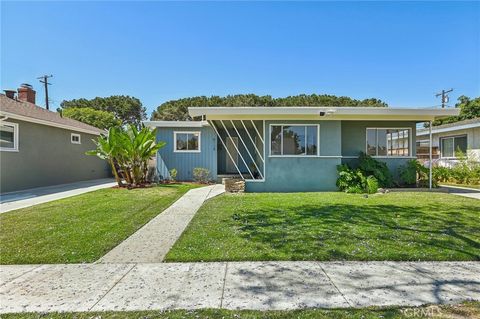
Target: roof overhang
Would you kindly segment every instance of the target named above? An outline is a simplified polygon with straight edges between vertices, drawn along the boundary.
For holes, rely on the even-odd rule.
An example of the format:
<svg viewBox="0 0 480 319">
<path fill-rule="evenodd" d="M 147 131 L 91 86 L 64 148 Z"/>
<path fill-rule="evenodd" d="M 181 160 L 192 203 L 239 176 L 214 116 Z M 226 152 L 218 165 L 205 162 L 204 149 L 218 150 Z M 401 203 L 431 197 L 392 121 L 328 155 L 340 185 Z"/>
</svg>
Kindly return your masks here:
<svg viewBox="0 0 480 319">
<path fill-rule="evenodd" d="M 435 128 L 435 126 L 432 127 L 432 134 L 447 132 L 451 132 L 456 131 L 468 129 L 480 127 L 480 120 L 479 122 L 460 125 L 447 127 L 443 127 Z M 429 130 L 427 129 L 423 129 L 421 130 L 417 130 L 416 136 L 417 135 L 418 136 L 429 135 Z"/>
<path fill-rule="evenodd" d="M 3 111 L 0 111 L 0 115 L 4 117 L 0 120 L 8 120 L 9 118 L 27 122 L 29 122 L 49 126 L 60 128 L 77 132 L 85 133 L 99 136 L 101 133 L 97 131 L 80 128 L 73 126 L 54 122 L 35 118 Z"/>
<path fill-rule="evenodd" d="M 181 127 L 186 128 L 190 127 L 195 128 L 207 126 L 210 125 L 205 121 L 143 121 L 144 125 L 148 127 L 154 127 L 152 128 L 161 127 L 173 127 L 177 128 Z"/>
<path fill-rule="evenodd" d="M 293 120 L 393 120 L 404 120 L 422 122 L 458 115 L 460 110 L 455 108 L 403 108 L 381 107 L 188 107 L 189 113 L 191 117 L 205 116 L 207 120 L 284 120 L 288 119 Z"/>
</svg>

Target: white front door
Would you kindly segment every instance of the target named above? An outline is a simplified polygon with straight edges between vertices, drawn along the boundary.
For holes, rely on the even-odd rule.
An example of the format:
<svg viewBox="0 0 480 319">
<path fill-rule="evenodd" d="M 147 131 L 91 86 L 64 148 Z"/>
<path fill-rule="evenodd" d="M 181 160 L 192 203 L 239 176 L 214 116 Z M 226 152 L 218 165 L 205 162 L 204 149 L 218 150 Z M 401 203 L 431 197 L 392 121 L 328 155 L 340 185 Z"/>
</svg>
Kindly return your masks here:
<svg viewBox="0 0 480 319">
<path fill-rule="evenodd" d="M 229 173 L 238 173 L 237 169 L 235 165 L 238 167 L 238 151 L 237 153 L 238 145 L 238 137 L 233 137 L 231 138 L 227 138 L 226 141 L 227 152 L 226 153 L 226 172 Z M 229 154 L 232 156 L 234 161 L 230 158 Z"/>
</svg>

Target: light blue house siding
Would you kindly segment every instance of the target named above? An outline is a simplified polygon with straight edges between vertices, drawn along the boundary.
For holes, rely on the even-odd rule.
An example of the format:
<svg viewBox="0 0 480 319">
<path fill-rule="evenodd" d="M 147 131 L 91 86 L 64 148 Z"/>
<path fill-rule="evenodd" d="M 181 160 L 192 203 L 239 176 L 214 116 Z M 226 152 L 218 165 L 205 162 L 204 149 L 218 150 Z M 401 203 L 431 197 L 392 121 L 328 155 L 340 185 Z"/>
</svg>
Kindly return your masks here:
<svg viewBox="0 0 480 319">
<path fill-rule="evenodd" d="M 196 167 L 206 168 L 210 170 L 211 178 L 214 182 L 217 178 L 217 150 L 216 152 L 217 138 L 215 132 L 209 127 L 201 127 L 197 128 L 183 127 L 174 128 L 168 127 L 158 127 L 156 130 L 157 141 L 163 141 L 167 144 L 158 151 L 156 159 L 157 161 L 157 173 L 160 179 L 169 179 L 169 170 L 175 168 L 177 171 L 177 180 L 182 181 L 186 181 L 193 180 L 193 169 Z M 190 131 L 197 132 L 201 132 L 200 139 L 200 144 L 201 152 L 174 152 L 174 131 L 183 132 Z"/>
<path fill-rule="evenodd" d="M 377 160 L 385 162 L 392 173 L 394 177 L 398 177 L 398 170 L 400 166 L 405 164 L 409 160 L 416 157 L 415 141 L 416 131 L 416 122 L 400 121 L 342 121 L 342 162 L 354 167 L 358 164 L 358 157 L 360 152 L 366 152 L 366 128 L 411 128 L 412 135 L 410 140 L 411 142 L 410 149 L 411 155 L 403 158 L 397 157 L 390 158 L 382 157 L 376 157 Z"/>
<path fill-rule="evenodd" d="M 377 157 L 378 160 L 385 162 L 393 174 L 397 175 L 399 167 L 415 156 L 415 131 L 416 123 L 409 121 L 338 121 L 323 120 L 305 121 L 270 120 L 265 122 L 265 180 L 246 181 L 246 192 L 291 192 L 336 191 L 337 165 L 347 163 L 353 166 L 357 165 L 359 153 L 366 151 L 366 128 L 410 128 L 412 133 L 410 139 L 410 156 L 402 158 L 398 157 L 393 158 Z M 157 140 L 164 141 L 168 144 L 158 152 L 157 161 L 158 174 L 160 178 L 169 178 L 169 169 L 176 168 L 178 172 L 177 180 L 193 180 L 193 167 L 204 167 L 210 170 L 212 180 L 216 180 L 217 174 L 232 173 L 225 171 L 225 163 L 227 156 L 223 146 L 217 138 L 214 130 L 208 126 L 199 128 L 185 127 L 171 128 L 157 127 Z M 287 157 L 270 156 L 270 128 L 271 124 L 318 124 L 320 129 L 319 140 L 319 156 L 293 156 Z M 201 131 L 201 153 L 182 153 L 174 152 L 174 131 Z M 255 154 L 253 145 L 243 129 L 238 131 L 251 154 Z M 239 140 L 239 150 L 248 165 L 252 164 L 250 158 L 243 144 Z M 238 164 L 245 177 L 249 176 L 245 165 L 239 156 Z M 223 140 L 227 139 L 225 130 L 219 130 Z M 237 132 L 228 128 L 231 136 L 238 136 Z M 263 133 L 263 127 L 258 127 L 259 132 Z M 263 166 L 259 169 L 263 174 Z"/>
<path fill-rule="evenodd" d="M 303 192 L 326 191 L 333 191 L 337 189 L 335 185 L 337 177 L 336 166 L 341 164 L 341 135 L 342 133 L 340 121 L 266 121 L 266 136 L 265 140 L 266 144 L 266 169 L 264 182 L 256 181 L 246 181 L 246 191 L 251 192 Z M 270 156 L 270 124 L 320 124 L 320 156 L 302 157 L 274 157 Z"/>
</svg>

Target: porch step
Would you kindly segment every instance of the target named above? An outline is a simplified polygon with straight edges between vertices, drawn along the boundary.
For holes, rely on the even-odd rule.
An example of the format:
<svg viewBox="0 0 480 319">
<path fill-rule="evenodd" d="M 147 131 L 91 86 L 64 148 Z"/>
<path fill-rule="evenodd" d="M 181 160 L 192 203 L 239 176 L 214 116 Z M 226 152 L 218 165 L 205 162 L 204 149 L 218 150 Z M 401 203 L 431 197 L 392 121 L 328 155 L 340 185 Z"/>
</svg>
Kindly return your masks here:
<svg viewBox="0 0 480 319">
<path fill-rule="evenodd" d="M 223 174 L 221 175 L 217 175 L 217 183 L 220 184 L 225 184 L 225 179 L 229 179 L 236 178 L 241 179 L 240 175 L 238 174 Z"/>
</svg>

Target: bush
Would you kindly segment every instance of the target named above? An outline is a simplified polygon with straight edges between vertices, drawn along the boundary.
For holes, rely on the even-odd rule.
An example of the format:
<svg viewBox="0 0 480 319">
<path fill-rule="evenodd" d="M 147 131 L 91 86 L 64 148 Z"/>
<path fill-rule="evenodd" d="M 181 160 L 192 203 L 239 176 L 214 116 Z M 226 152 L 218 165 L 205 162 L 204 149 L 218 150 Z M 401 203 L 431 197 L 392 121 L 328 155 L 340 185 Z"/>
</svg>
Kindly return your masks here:
<svg viewBox="0 0 480 319">
<path fill-rule="evenodd" d="M 403 185 L 417 185 L 417 181 L 419 186 L 423 186 L 428 185 L 429 173 L 429 169 L 425 167 L 419 162 L 415 159 L 407 161 L 406 165 L 401 165 L 399 168 L 399 174 L 400 180 Z"/>
<path fill-rule="evenodd" d="M 367 183 L 367 193 L 369 194 L 373 194 L 377 193 L 379 187 L 378 180 L 373 176 L 368 176 L 366 181 Z"/>
<path fill-rule="evenodd" d="M 194 179 L 196 182 L 205 184 L 209 182 L 210 180 L 210 171 L 207 169 L 198 167 L 193 169 L 193 175 Z"/>
<path fill-rule="evenodd" d="M 469 161 L 465 158 L 461 158 L 458 164 L 451 168 L 437 166 L 433 167 L 433 171 L 432 172 L 434 181 L 442 182 L 447 183 L 453 183 L 469 185 L 476 185 L 480 184 L 480 163 L 476 162 Z"/>
<path fill-rule="evenodd" d="M 366 177 L 360 169 L 353 170 L 347 164 L 343 164 L 337 166 L 339 177 L 336 184 L 340 191 L 343 191 L 347 193 L 368 193 L 370 194 L 378 192 L 378 181 L 374 176 L 370 176 Z"/>
<path fill-rule="evenodd" d="M 177 170 L 174 168 L 172 168 L 169 172 L 170 177 L 170 181 L 175 182 L 177 177 Z"/>
<path fill-rule="evenodd" d="M 359 157 L 359 168 L 365 176 L 374 176 L 378 181 L 379 187 L 391 187 L 393 184 L 393 178 L 391 173 L 387 166 L 385 162 L 381 162 L 362 152 Z"/>
</svg>

